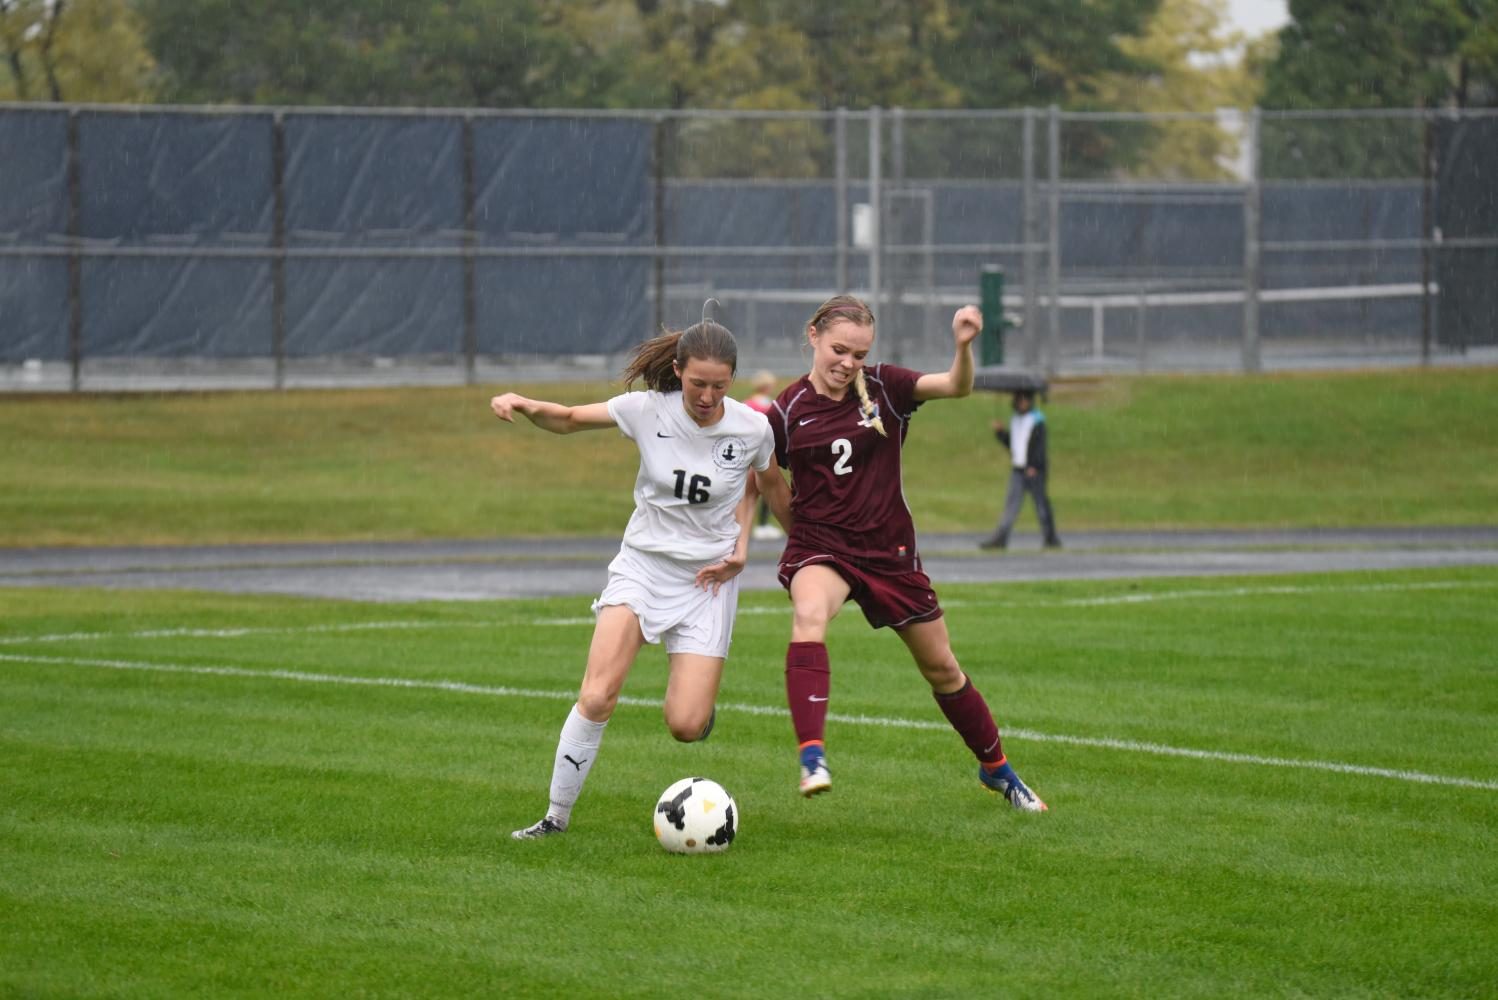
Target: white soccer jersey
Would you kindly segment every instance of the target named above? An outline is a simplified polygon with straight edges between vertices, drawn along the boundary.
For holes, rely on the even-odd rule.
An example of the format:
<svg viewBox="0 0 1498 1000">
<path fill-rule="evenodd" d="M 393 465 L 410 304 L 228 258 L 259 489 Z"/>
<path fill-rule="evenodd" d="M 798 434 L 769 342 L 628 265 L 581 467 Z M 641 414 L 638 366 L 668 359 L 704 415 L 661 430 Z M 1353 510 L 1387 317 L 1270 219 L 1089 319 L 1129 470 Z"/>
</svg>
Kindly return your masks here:
<svg viewBox="0 0 1498 1000">
<path fill-rule="evenodd" d="M 680 390 L 671 392 L 640 391 L 622 394 L 607 401 L 608 411 L 623 433 L 637 444 L 641 459 L 634 492 L 636 506 L 625 533 L 623 543 L 639 550 L 707 564 L 731 554 L 740 529 L 733 514 L 744 493 L 749 469 L 766 470 L 774 451 L 773 437 L 767 419 L 735 399 L 724 398 L 724 417 L 709 427 L 701 427 L 686 414 Z"/>
</svg>

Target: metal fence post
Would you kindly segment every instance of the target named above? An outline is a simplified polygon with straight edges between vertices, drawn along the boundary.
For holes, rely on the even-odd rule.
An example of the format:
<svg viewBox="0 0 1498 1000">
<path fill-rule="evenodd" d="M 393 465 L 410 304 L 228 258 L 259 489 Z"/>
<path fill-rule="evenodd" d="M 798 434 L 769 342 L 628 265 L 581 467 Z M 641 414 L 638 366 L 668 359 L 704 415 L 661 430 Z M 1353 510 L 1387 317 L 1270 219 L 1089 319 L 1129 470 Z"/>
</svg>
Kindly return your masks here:
<svg viewBox="0 0 1498 1000">
<path fill-rule="evenodd" d="M 1430 292 L 1431 278 L 1432 205 L 1434 165 L 1433 124 L 1431 114 L 1427 111 L 1422 116 L 1422 176 L 1420 257 L 1421 261 L 1421 324 L 1420 351 L 1421 365 L 1427 366 L 1431 363 L 1432 333 L 1431 315 L 1433 304 Z"/>
<path fill-rule="evenodd" d="M 882 127 L 880 106 L 872 106 L 869 110 L 869 166 L 870 244 L 868 252 L 869 264 L 869 303 L 876 316 L 880 314 L 881 276 L 880 270 L 882 246 L 882 188 L 881 183 L 882 161 L 881 138 Z"/>
<path fill-rule="evenodd" d="M 1148 369 L 1147 294 L 1142 292 L 1138 295 L 1136 318 L 1137 352 L 1138 370 L 1143 375 Z"/>
<path fill-rule="evenodd" d="M 462 120 L 462 174 L 464 213 L 463 254 L 463 348 L 466 384 L 473 385 L 476 381 L 476 361 L 478 350 L 476 272 L 477 225 L 476 214 L 476 174 L 473 117 L 467 113 Z"/>
<path fill-rule="evenodd" d="M 1060 355 L 1060 286 L 1061 282 L 1060 207 L 1060 111 L 1058 106 L 1053 104 L 1048 109 L 1048 175 L 1049 179 L 1048 202 L 1049 225 L 1048 230 L 1048 336 L 1045 366 L 1046 373 L 1054 377 L 1059 369 Z"/>
<path fill-rule="evenodd" d="M 666 119 L 658 115 L 654 120 L 652 157 L 653 185 L 653 232 L 654 252 L 652 258 L 652 280 L 654 292 L 654 314 L 650 336 L 664 329 L 665 317 L 665 260 L 663 252 L 665 244 L 665 166 L 667 131 Z"/>
<path fill-rule="evenodd" d="M 68 115 L 66 168 L 67 172 L 68 219 L 69 350 L 71 391 L 76 393 L 81 390 L 81 367 L 83 352 L 82 278 L 81 178 L 79 109 L 71 108 Z"/>
<path fill-rule="evenodd" d="M 1037 236 L 1038 225 L 1035 183 L 1035 109 L 1027 106 L 1024 110 L 1022 141 L 1023 156 L 1022 217 L 1021 239 L 1023 244 L 1023 285 L 1024 289 L 1023 320 L 1024 360 L 1027 367 L 1035 367 L 1039 362 L 1039 349 L 1037 322 L 1037 272 L 1034 246 Z"/>
<path fill-rule="evenodd" d="M 836 109 L 834 123 L 835 160 L 836 238 L 836 286 L 839 294 L 847 293 L 849 284 L 848 237 L 848 216 L 847 109 L 841 106 Z"/>
<path fill-rule="evenodd" d="M 907 240 L 904 194 L 904 108 L 896 105 L 891 110 L 891 144 L 890 184 L 885 201 L 888 205 L 887 228 L 893 235 L 884 242 L 903 247 Z M 909 262 L 905 250 L 899 250 L 886 255 L 883 278 L 887 286 L 890 303 L 886 320 L 893 320 L 886 329 L 900 331 L 890 345 L 890 360 L 899 365 L 903 360 L 902 353 L 906 340 L 910 338 L 905 320 L 905 299 L 909 284 Z"/>
<path fill-rule="evenodd" d="M 286 285 L 285 272 L 287 260 L 285 179 L 285 164 L 286 148 L 283 112 L 277 110 L 272 117 L 272 193 L 273 197 L 271 278 L 272 284 L 272 351 L 274 366 L 274 389 L 284 389 L 285 348 L 286 334 L 285 320 L 286 304 Z"/>
<path fill-rule="evenodd" d="M 1242 342 L 1242 365 L 1245 372 L 1258 372 L 1261 368 L 1259 316 L 1259 297 L 1261 280 L 1260 237 L 1261 209 L 1260 144 L 1261 110 L 1257 107 L 1251 109 L 1246 137 L 1247 149 L 1247 174 L 1244 199 L 1244 299 Z"/>
</svg>

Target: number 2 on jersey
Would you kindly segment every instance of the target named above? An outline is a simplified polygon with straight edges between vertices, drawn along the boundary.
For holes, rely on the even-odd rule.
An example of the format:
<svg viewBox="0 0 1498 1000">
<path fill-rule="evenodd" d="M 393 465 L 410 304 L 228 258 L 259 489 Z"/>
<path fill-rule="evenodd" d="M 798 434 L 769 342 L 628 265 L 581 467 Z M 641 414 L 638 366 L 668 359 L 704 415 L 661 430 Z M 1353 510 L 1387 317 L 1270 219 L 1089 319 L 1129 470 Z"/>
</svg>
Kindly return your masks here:
<svg viewBox="0 0 1498 1000">
<path fill-rule="evenodd" d="M 853 448 L 851 441 L 846 438 L 838 438 L 831 443 L 831 448 L 837 459 L 833 466 L 833 470 L 836 475 L 847 475 L 853 471 L 850 464 Z"/>
<path fill-rule="evenodd" d="M 711 485 L 711 481 L 707 476 L 693 475 L 688 483 L 685 470 L 673 470 L 675 475 L 675 497 L 681 500 L 685 496 L 689 503 L 698 504 L 707 502 L 710 497 L 705 488 Z"/>
</svg>

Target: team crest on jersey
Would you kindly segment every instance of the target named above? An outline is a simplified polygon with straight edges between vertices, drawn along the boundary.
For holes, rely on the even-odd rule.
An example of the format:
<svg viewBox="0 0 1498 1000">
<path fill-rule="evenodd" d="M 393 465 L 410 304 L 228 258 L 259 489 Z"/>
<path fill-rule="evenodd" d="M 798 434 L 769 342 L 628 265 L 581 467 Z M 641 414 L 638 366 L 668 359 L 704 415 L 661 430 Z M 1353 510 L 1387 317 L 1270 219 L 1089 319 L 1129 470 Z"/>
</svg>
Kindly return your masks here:
<svg viewBox="0 0 1498 1000">
<path fill-rule="evenodd" d="M 714 464 L 721 469 L 732 469 L 743 468 L 748 462 L 748 449 L 743 439 L 737 437 L 729 436 L 720 439 L 716 442 L 714 452 Z"/>
<path fill-rule="evenodd" d="M 874 422 L 878 420 L 880 415 L 879 405 L 877 401 L 872 404 L 872 410 L 865 418 L 858 421 L 859 426 L 867 428 L 874 426 Z"/>
</svg>

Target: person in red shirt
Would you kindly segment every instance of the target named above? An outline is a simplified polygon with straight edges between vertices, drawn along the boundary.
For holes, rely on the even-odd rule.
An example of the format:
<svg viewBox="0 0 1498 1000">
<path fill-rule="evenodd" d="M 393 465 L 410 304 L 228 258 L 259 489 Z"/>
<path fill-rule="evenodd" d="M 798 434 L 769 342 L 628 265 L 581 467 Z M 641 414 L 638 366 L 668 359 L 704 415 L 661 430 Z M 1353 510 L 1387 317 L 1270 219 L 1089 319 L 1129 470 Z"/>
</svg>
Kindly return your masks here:
<svg viewBox="0 0 1498 1000">
<path fill-rule="evenodd" d="M 926 374 L 889 364 L 867 364 L 875 336 L 872 310 L 854 296 L 840 295 L 824 302 L 805 329 L 812 352 L 812 370 L 782 391 L 767 415 L 774 435 L 777 462 L 758 475 L 756 484 L 789 534 L 777 573 L 793 604 L 793 625 L 786 661 L 786 690 L 800 755 L 800 793 L 809 797 L 831 789 L 824 744 L 831 676 L 825 638 L 829 623 L 850 598 L 858 604 L 871 627 L 892 627 L 908 648 L 945 716 L 979 761 L 979 781 L 1020 811 L 1041 812 L 1048 808 L 1020 779 L 1003 753 L 998 729 L 986 702 L 955 658 L 941 607 L 918 554 L 913 521 L 902 491 L 901 452 L 913 413 L 926 401 L 967 396 L 975 378 L 972 343 L 982 328 L 982 315 L 975 305 L 962 307 L 953 317 L 955 355 L 949 371 Z M 778 468 L 791 473 L 789 487 Z"/>
<path fill-rule="evenodd" d="M 758 413 L 768 415 L 774 401 L 777 382 L 776 376 L 768 370 L 760 370 L 754 375 L 751 383 L 752 394 L 744 399 L 745 404 Z M 756 517 L 752 533 L 753 538 L 759 540 L 777 540 L 784 537 L 783 532 L 770 518 L 771 510 L 762 496 L 758 501 Z"/>
</svg>

